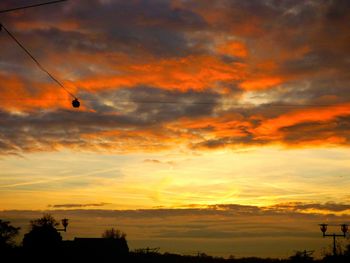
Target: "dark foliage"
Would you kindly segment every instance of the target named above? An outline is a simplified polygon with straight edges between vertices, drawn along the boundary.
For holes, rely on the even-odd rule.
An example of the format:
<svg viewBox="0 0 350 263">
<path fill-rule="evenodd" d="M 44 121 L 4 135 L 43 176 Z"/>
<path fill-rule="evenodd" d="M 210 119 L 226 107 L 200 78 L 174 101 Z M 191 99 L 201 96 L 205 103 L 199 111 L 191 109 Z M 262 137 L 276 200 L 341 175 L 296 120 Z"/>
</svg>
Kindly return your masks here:
<svg viewBox="0 0 350 263">
<path fill-rule="evenodd" d="M 110 262 L 161 263 L 265 263 L 303 263 L 307 262 L 330 263 L 344 263 L 350 262 L 350 243 L 344 250 L 343 255 L 333 256 L 326 256 L 321 260 L 314 260 L 311 255 L 306 252 L 297 252 L 288 259 L 258 258 L 257 257 L 239 258 L 230 257 L 229 259 L 210 256 L 204 253 L 199 253 L 196 255 L 183 255 L 168 253 L 159 253 L 157 248 L 154 249 L 150 248 L 140 249 L 130 252 L 126 239 L 126 234 L 114 228 L 108 229 L 102 234 L 102 238 L 78 238 L 68 241 L 62 241 L 62 238 L 57 229 L 58 223 L 51 215 L 46 214 L 42 217 L 30 222 L 30 231 L 24 237 L 22 246 L 17 247 L 13 245 L 13 239 L 18 233 L 19 229 L 10 225 L 10 222 L 0 220 L 0 239 L 1 243 L 0 250 L 4 262 L 99 262 L 97 263 Z"/>
<path fill-rule="evenodd" d="M 25 234 L 23 241 L 23 248 L 36 254 L 44 254 L 53 252 L 59 249 L 61 245 L 62 238 L 60 234 L 57 230 L 56 227 L 58 224 L 54 218 L 50 214 L 46 214 L 41 218 L 37 219 L 30 222 L 31 229 L 29 233 Z"/>
<path fill-rule="evenodd" d="M 110 229 L 106 229 L 102 235 L 103 238 L 120 239 L 126 239 L 126 233 L 123 232 L 117 229 L 112 228 Z"/>
<path fill-rule="evenodd" d="M 14 244 L 13 240 L 18 234 L 20 229 L 21 228 L 12 226 L 9 221 L 4 221 L 0 219 L 0 250 L 6 249 L 12 247 Z"/>
</svg>

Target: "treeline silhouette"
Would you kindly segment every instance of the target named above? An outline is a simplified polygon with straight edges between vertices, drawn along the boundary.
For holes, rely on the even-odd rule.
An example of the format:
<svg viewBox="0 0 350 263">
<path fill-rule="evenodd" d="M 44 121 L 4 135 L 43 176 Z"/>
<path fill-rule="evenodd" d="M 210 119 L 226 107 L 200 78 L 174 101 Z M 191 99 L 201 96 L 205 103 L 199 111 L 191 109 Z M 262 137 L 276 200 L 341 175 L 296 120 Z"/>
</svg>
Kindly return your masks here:
<svg viewBox="0 0 350 263">
<path fill-rule="evenodd" d="M 256 257 L 236 258 L 232 256 L 228 259 L 220 257 L 213 257 L 201 252 L 196 255 L 183 255 L 168 253 L 159 253 L 157 249 L 153 249 L 147 248 L 130 251 L 126 239 L 126 234 L 119 230 L 113 228 L 105 230 L 102 234 L 101 238 L 76 238 L 73 240 L 63 240 L 60 231 L 65 231 L 68 224 L 68 219 L 63 219 L 64 229 L 58 229 L 59 224 L 51 214 L 44 214 L 43 217 L 30 221 L 30 228 L 29 232 L 25 234 L 21 244 L 17 246 L 14 241 L 20 230 L 19 227 L 12 226 L 9 221 L 0 220 L 0 262 L 46 262 L 44 263 L 57 262 L 118 262 L 153 263 L 261 263 L 275 263 L 318 262 L 322 263 L 335 262 L 350 262 L 350 243 L 344 250 L 336 256 L 327 255 L 322 259 L 315 260 L 310 253 L 299 251 L 287 259 L 260 258 Z"/>
</svg>

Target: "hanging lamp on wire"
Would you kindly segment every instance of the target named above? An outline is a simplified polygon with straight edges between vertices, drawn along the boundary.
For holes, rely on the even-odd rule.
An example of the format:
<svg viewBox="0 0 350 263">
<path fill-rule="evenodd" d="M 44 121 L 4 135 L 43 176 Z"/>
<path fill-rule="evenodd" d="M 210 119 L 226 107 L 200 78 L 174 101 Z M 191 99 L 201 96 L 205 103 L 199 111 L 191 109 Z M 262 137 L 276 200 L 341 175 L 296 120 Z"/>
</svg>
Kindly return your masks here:
<svg viewBox="0 0 350 263">
<path fill-rule="evenodd" d="M 73 97 L 72 104 L 73 107 L 75 108 L 79 108 L 80 106 L 80 102 L 76 96 L 71 92 L 59 81 L 46 69 L 42 66 L 36 58 L 30 53 L 28 49 L 26 49 L 22 43 L 20 43 L 18 39 L 10 32 L 8 30 L 3 24 L 0 24 L 0 31 L 4 30 L 12 40 L 14 40 L 19 47 L 32 59 L 39 68 L 41 70 L 45 73 L 55 82 L 62 88 L 72 97 Z"/>
<path fill-rule="evenodd" d="M 72 102 L 72 106 L 75 108 L 79 108 L 80 106 L 80 102 L 76 96 L 71 92 L 46 69 L 40 63 L 29 51 L 28 49 L 24 47 L 24 46 L 4 25 L 0 23 L 0 31 L 4 30 L 11 39 L 16 42 L 17 45 L 33 60 L 40 70 L 47 74 L 48 76 L 62 88 L 73 98 Z M 29 8 L 41 5 L 48 4 L 56 3 L 65 1 L 67 0 L 60 0 L 58 1 L 54 1 L 40 4 L 36 5 L 33 5 L 25 7 L 17 8 L 6 10 L 2 10 L 1 13 L 18 10 L 18 9 Z"/>
</svg>

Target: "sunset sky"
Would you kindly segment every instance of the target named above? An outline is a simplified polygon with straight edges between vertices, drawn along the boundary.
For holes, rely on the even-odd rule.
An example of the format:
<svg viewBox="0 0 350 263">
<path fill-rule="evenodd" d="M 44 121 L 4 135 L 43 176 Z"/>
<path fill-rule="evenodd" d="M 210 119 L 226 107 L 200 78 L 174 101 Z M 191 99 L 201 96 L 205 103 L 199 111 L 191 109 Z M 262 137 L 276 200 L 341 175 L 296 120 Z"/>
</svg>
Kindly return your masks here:
<svg viewBox="0 0 350 263">
<path fill-rule="evenodd" d="M 129 0 L 70 0 L 62 3 L 0 14 L 0 22 L 82 103 L 79 109 L 71 108 L 72 97 L 43 73 L 2 29 L 0 38 L 0 217 L 22 226 L 24 234 L 28 221 L 49 211 L 59 218 L 66 216 L 71 219 L 70 232 L 64 234 L 67 239 L 77 236 L 99 236 L 105 228 L 115 226 L 126 232 L 131 248 L 159 246 L 162 251 L 185 253 L 205 252 L 212 255 L 259 256 L 287 257 L 297 250 L 314 249 L 319 256 L 332 240 L 322 239 L 317 223 L 350 223 L 350 2 L 346 0 L 306 1 L 285 0 Z M 0 10 L 42 2 L 38 0 L 2 0 Z"/>
</svg>

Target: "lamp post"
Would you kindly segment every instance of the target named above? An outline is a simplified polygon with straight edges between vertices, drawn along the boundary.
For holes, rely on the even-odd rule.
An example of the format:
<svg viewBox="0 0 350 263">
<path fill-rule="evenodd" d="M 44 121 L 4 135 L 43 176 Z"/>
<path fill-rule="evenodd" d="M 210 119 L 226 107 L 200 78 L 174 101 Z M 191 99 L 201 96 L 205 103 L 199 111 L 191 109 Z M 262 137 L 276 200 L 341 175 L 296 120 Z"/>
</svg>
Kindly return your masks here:
<svg viewBox="0 0 350 263">
<path fill-rule="evenodd" d="M 66 232 L 66 230 L 68 226 L 68 221 L 70 221 L 66 218 L 62 219 L 61 221 L 64 228 L 60 229 L 57 228 L 56 230 L 58 231 L 62 231 Z"/>
<path fill-rule="evenodd" d="M 333 237 L 333 255 L 336 256 L 336 237 L 343 237 L 345 238 L 348 231 L 348 225 L 346 224 L 341 224 L 340 227 L 343 234 L 334 234 L 336 233 L 330 234 L 326 234 L 328 225 L 323 223 L 324 224 L 319 224 L 321 232 L 323 233 L 323 237 Z"/>
</svg>

